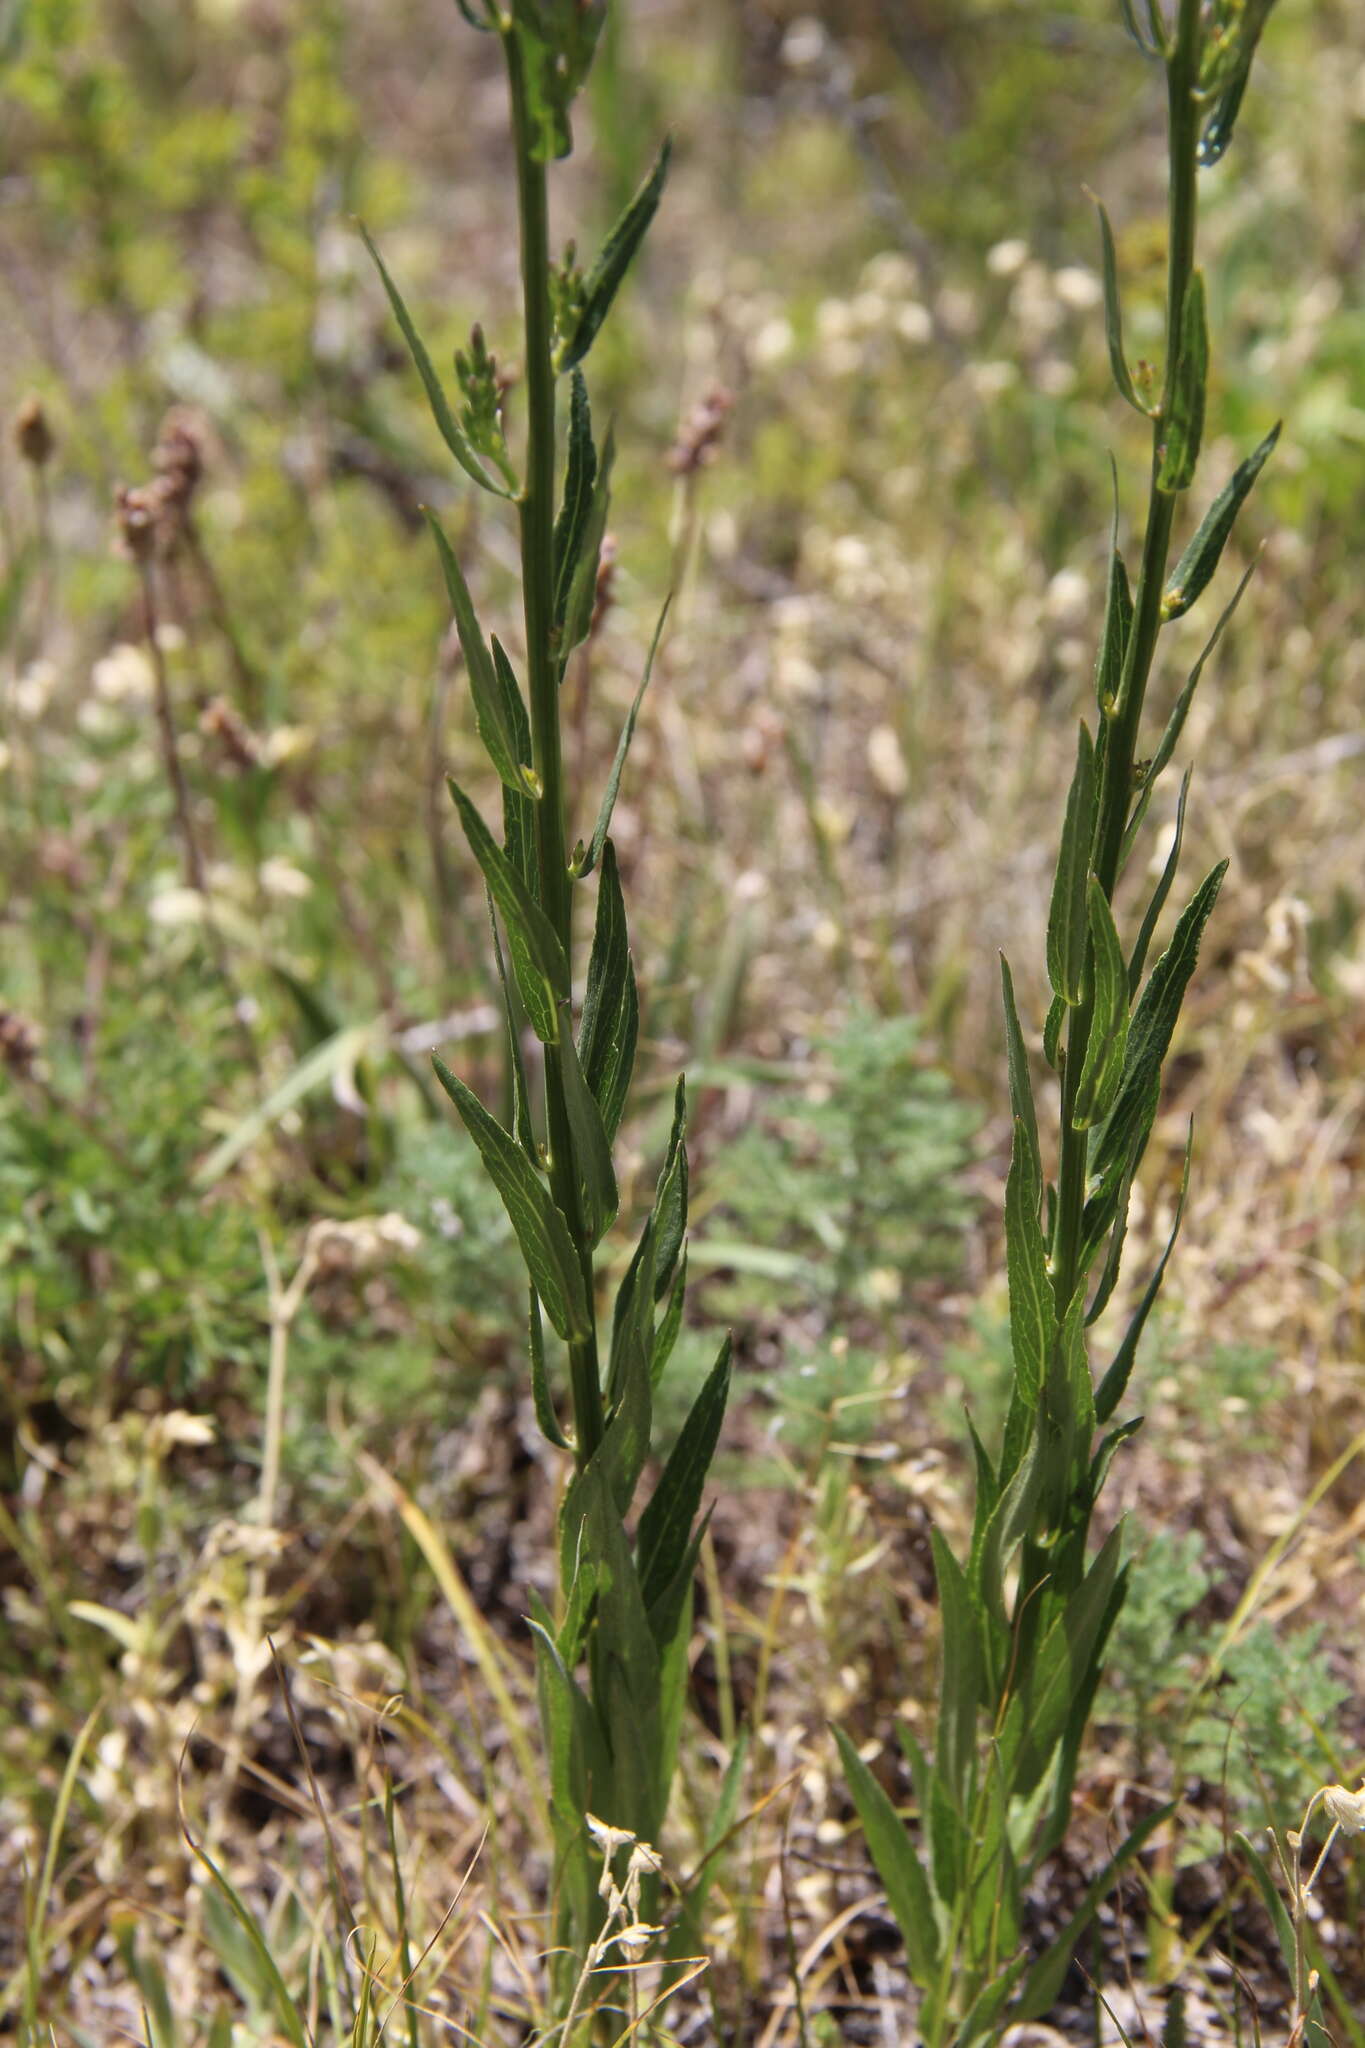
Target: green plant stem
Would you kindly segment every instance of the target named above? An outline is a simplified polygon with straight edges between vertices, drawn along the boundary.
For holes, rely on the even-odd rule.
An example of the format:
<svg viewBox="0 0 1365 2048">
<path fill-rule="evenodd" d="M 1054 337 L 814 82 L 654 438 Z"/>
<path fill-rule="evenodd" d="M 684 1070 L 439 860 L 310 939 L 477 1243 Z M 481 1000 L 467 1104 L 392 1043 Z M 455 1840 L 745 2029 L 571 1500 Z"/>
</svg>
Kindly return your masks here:
<svg viewBox="0 0 1365 2048">
<path fill-rule="evenodd" d="M 1175 388 L 1185 298 L 1193 272 L 1197 213 L 1196 161 L 1199 121 L 1195 96 L 1199 56 L 1199 0 L 1181 0 L 1176 36 L 1167 58 L 1171 179 L 1170 183 L 1166 359 L 1162 401 L 1154 418 L 1150 494 L 1132 624 L 1116 703 L 1103 709 L 1105 728 L 1093 870 L 1108 900 L 1113 900 L 1135 778 L 1138 732 L 1162 621 L 1162 601 L 1177 499 L 1157 486 Z M 1063 1073 L 1057 1228 L 1053 1257 L 1053 1281 L 1058 1322 L 1064 1318 L 1079 1284 L 1089 1133 L 1075 1128 L 1075 1104 L 1093 1019 L 1093 994 L 1088 993 L 1070 1015 Z"/>
<path fill-rule="evenodd" d="M 545 164 L 535 159 L 524 59 L 517 30 L 508 22 L 502 31 L 514 126 L 524 315 L 527 452 L 519 512 L 533 766 L 542 786 L 534 816 L 541 905 L 560 939 L 567 964 L 572 960 L 572 882 L 566 858 L 566 814 L 553 605 L 554 573 L 555 400 L 549 272 L 548 194 Z M 583 1215 L 559 1046 L 544 1049 L 548 1165 L 551 1188 L 577 1249 L 590 1306 L 594 1295 L 592 1249 Z M 596 1337 L 593 1331 L 568 1345 L 576 1457 L 581 1468 L 601 1442 L 604 1420 Z M 572 985 L 559 990 L 560 1030 L 572 1030 Z"/>
</svg>

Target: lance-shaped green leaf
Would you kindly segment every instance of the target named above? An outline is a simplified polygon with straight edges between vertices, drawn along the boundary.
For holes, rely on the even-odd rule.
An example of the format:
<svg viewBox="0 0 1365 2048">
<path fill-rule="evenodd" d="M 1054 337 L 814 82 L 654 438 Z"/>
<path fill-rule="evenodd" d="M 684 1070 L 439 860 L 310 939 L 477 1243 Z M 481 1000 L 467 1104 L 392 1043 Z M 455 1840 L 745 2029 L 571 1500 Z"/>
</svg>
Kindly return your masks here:
<svg viewBox="0 0 1365 2048">
<path fill-rule="evenodd" d="M 546 1184 L 515 1139 L 498 1124 L 466 1084 L 433 1055 L 434 1070 L 464 1122 L 501 1197 L 534 1286 L 557 1333 L 567 1341 L 588 1336 L 592 1327 L 580 1263 L 567 1225 Z"/>
<path fill-rule="evenodd" d="M 589 874 L 600 857 L 607 837 L 625 763 L 646 689 L 649 684 L 672 600 L 671 592 L 663 604 L 650 646 L 642 678 L 621 733 L 589 846 L 578 867 L 579 874 Z"/>
<path fill-rule="evenodd" d="M 907 1961 L 914 1981 L 922 1987 L 930 1985 L 938 1968 L 940 1939 L 928 1881 L 905 1825 L 892 1803 L 845 1733 L 837 1727 L 834 1731 L 848 1788 L 863 1828 L 869 1852 L 887 1896 L 887 1902 L 905 1940 Z"/>
<path fill-rule="evenodd" d="M 575 368 L 586 356 L 656 212 L 668 170 L 671 153 L 671 139 L 666 139 L 651 171 L 611 231 L 584 284 L 581 307 L 574 329 L 561 345 L 557 367 L 563 372 Z"/>
<path fill-rule="evenodd" d="M 1236 28 L 1230 59 L 1215 83 L 1222 89 L 1202 132 L 1198 149 L 1198 161 L 1203 168 L 1217 164 L 1230 145 L 1258 43 L 1275 0 L 1247 0 Z"/>
<path fill-rule="evenodd" d="M 1097 702 L 1103 717 L 1110 718 L 1117 710 L 1124 661 L 1133 619 L 1133 603 L 1126 566 L 1116 546 L 1111 552 L 1104 621 L 1095 671 L 1095 685 Z"/>
<path fill-rule="evenodd" d="M 1076 765 L 1068 796 L 1050 909 L 1047 936 L 1047 963 L 1050 982 L 1055 994 L 1072 1007 L 1080 1003 L 1083 993 L 1087 935 L 1087 882 L 1096 811 L 1093 744 L 1086 724 L 1079 725 Z"/>
<path fill-rule="evenodd" d="M 458 10 L 469 25 L 482 32 L 489 33 L 494 31 L 496 26 L 495 21 L 489 17 L 486 10 L 487 0 L 485 0 L 485 11 L 482 17 L 475 11 L 471 0 L 455 0 Z"/>
<path fill-rule="evenodd" d="M 507 1026 L 509 1061 L 512 1083 L 515 1134 L 533 1165 L 539 1166 L 538 1144 L 531 1117 L 530 1104 L 518 1019 L 513 1000 L 497 926 L 495 908 L 491 892 L 486 891 L 491 936 Z"/>
<path fill-rule="evenodd" d="M 1188 1192 L 1193 1126 L 1191 1121 L 1184 1155 L 1181 1184 L 1171 1230 L 1159 1262 L 1130 1321 L 1113 1360 L 1101 1380 L 1095 1396 L 1096 1419 L 1101 1425 L 1109 1420 L 1126 1392 L 1143 1329 L 1158 1296 L 1180 1229 Z"/>
<path fill-rule="evenodd" d="M 639 1003 L 629 946 L 624 904 L 614 848 L 608 839 L 602 862 L 593 943 L 590 957 L 579 1041 L 579 1054 L 584 1076 L 599 1106 L 608 1140 L 613 1140 L 620 1124 L 633 1067 L 639 1024 Z"/>
<path fill-rule="evenodd" d="M 1006 1038 L 1008 1078 L 1012 1115 L 1024 1132 L 1037 1188 L 1041 1196 L 1042 1172 L 1037 1120 L 1026 1048 L 1018 1014 L 1012 975 L 1004 953 L 1000 955 Z"/>
<path fill-rule="evenodd" d="M 433 418 L 448 448 L 467 475 L 484 489 L 503 498 L 512 498 L 514 492 L 491 476 L 454 416 L 432 362 L 393 280 L 366 228 L 359 223 L 359 230 L 379 274 L 395 316 L 423 385 Z"/>
<path fill-rule="evenodd" d="M 729 1393 L 731 1365 L 731 1339 L 727 1334 L 714 1365 L 697 1396 L 650 1499 L 641 1516 L 637 1536 L 638 1571 L 646 1607 L 651 1607 L 673 1578 L 687 1550 L 719 1436 Z"/>
<path fill-rule="evenodd" d="M 1143 777 L 1141 789 L 1126 830 L 1121 850 L 1120 867 L 1125 866 L 1147 811 L 1156 782 L 1170 761 L 1183 730 L 1190 706 L 1202 675 L 1258 566 L 1259 555 L 1248 566 L 1218 620 L 1173 707 L 1159 743 Z"/>
<path fill-rule="evenodd" d="M 1150 943 L 1177 872 L 1182 845 L 1187 800 L 1193 769 L 1188 768 L 1182 780 L 1178 798 L 1172 842 L 1158 882 L 1143 918 L 1128 967 L 1128 985 L 1130 998 L 1136 995 L 1142 976 Z"/>
<path fill-rule="evenodd" d="M 559 1425 L 550 1388 L 546 1366 L 543 1329 L 538 1296 L 533 1286 L 530 1291 L 529 1316 L 528 1321 L 530 1368 L 533 1403 L 538 1423 L 545 1437 L 558 1449 L 567 1450 L 571 1448 Z"/>
<path fill-rule="evenodd" d="M 1005 1222 L 1011 1341 L 1015 1382 L 1029 1408 L 1037 1404 L 1056 1334 L 1056 1309 L 1038 1211 L 1038 1191 L 1026 1129 L 1016 1116 L 1011 1161 L 1006 1185 Z"/>
<path fill-rule="evenodd" d="M 1181 315 L 1181 335 L 1169 415 L 1164 424 L 1157 488 L 1170 495 L 1186 490 L 1194 478 L 1202 439 L 1208 373 L 1209 349 L 1203 272 L 1195 269 L 1187 284 Z"/>
<path fill-rule="evenodd" d="M 583 1218 L 593 1246 L 597 1244 L 617 1217 L 619 1199 L 610 1143 L 601 1109 L 584 1075 L 570 1031 L 563 1032 L 559 1045 L 566 1111 L 573 1140 L 574 1163 Z"/>
<path fill-rule="evenodd" d="M 1126 965 L 1110 906 L 1095 875 L 1089 878 L 1089 916 L 1093 964 L 1093 1008 L 1086 1053 L 1073 1104 L 1072 1121 L 1075 1130 L 1087 1130 L 1109 1112 L 1122 1076 L 1128 1025 L 1128 991 Z"/>
<path fill-rule="evenodd" d="M 1062 1052 L 1061 1034 L 1068 1012 L 1068 1006 L 1061 996 L 1054 996 L 1045 1018 L 1043 1032 L 1043 1045 L 1044 1055 L 1050 1067 L 1056 1072 L 1060 1071 Z"/>
<path fill-rule="evenodd" d="M 936 1766 L 958 1811 L 965 1816 L 976 1759 L 976 1731 L 978 1711 L 985 1702 L 977 1614 L 967 1576 L 935 1525 L 930 1532 L 941 1619 L 941 1658 Z"/>
<path fill-rule="evenodd" d="M 1106 335 L 1111 371 L 1117 388 L 1126 401 L 1144 417 L 1150 417 L 1149 411 L 1138 396 L 1124 350 L 1117 258 L 1114 236 L 1106 207 L 1096 198 L 1101 233 Z"/>
<path fill-rule="evenodd" d="M 669 1285 L 685 1235 L 688 1215 L 689 1173 L 685 1141 L 687 1112 L 685 1078 L 680 1076 L 675 1089 L 674 1110 L 665 1162 L 657 1184 L 653 1216 L 657 1233 L 657 1243 L 654 1288 L 655 1299 L 660 1298 Z"/>
<path fill-rule="evenodd" d="M 545 1044 L 559 1042 L 559 999 L 568 993 L 568 971 L 559 937 L 510 860 L 497 845 L 472 802 L 451 778 L 447 779 L 466 837 L 505 925 L 515 978 L 532 1027 Z"/>
<path fill-rule="evenodd" d="M 661 1318 L 655 1332 L 651 1365 L 652 1384 L 657 1388 L 674 1349 L 681 1330 L 685 1304 L 687 1277 L 687 1253 L 684 1247 Z"/>
<path fill-rule="evenodd" d="M 521 785 L 502 784 L 502 804 L 505 851 L 533 897 L 540 901 L 540 882 L 535 834 L 536 799 L 527 792 L 532 785 L 538 788 L 538 779 L 529 771 Z M 496 635 L 491 641 L 494 676 L 499 689 L 506 728 L 511 735 L 515 759 L 522 764 L 532 759 L 532 743 L 527 710 L 512 665 Z"/>
<path fill-rule="evenodd" d="M 555 628 L 563 629 L 571 589 L 593 503 L 598 464 L 592 433 L 590 408 L 586 384 L 579 370 L 572 374 L 566 472 L 563 499 L 554 530 Z"/>
<path fill-rule="evenodd" d="M 1184 551 L 1166 585 L 1161 606 L 1163 621 L 1180 617 L 1191 608 L 1213 577 L 1239 510 L 1278 439 L 1282 427 L 1279 422 L 1239 467 L 1217 498 Z"/>
<path fill-rule="evenodd" d="M 1092 1182 L 1102 1185 L 1112 1176 L 1115 1182 L 1136 1164 L 1135 1147 L 1140 1155 L 1159 1096 L 1161 1070 L 1197 957 L 1200 940 L 1228 865 L 1223 860 L 1210 872 L 1179 919 L 1168 948 L 1156 964 L 1131 1018 L 1124 1074 L 1113 1109 L 1096 1136 L 1091 1162 Z"/>
<path fill-rule="evenodd" d="M 571 154 L 572 144 L 569 111 L 588 73 L 606 12 L 606 0 L 511 0 L 511 20 L 519 48 L 527 111 L 532 121 L 531 151 L 534 161 L 545 162 Z"/>
<path fill-rule="evenodd" d="M 428 509 L 426 516 L 437 546 L 469 679 L 478 733 L 502 784 L 521 795 L 540 793 L 530 766 L 518 756 L 518 738 L 508 715 L 504 692 L 475 614 L 468 588 L 456 557 L 436 516 Z"/>
<path fill-rule="evenodd" d="M 599 567 L 610 504 L 611 475 L 614 461 L 614 440 L 609 428 L 578 535 L 573 566 L 569 575 L 557 648 L 562 669 L 573 649 L 587 637 L 597 603 Z"/>
<path fill-rule="evenodd" d="M 1029 1797 L 1050 1767 L 1071 1719 L 1074 1699 L 1090 1675 L 1120 1565 L 1122 1530 L 1114 1528 L 1079 1587 L 1072 1592 L 1016 1675 L 1016 1688 L 1004 1716 L 999 1737 L 1001 1758 L 1012 1798 Z"/>
</svg>

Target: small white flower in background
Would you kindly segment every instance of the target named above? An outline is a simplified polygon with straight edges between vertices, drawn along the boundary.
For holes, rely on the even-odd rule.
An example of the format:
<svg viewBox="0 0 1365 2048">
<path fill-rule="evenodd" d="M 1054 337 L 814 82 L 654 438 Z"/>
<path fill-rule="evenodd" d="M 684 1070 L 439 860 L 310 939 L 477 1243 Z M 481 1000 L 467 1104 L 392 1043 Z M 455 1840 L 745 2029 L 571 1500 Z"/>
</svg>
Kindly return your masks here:
<svg viewBox="0 0 1365 2048">
<path fill-rule="evenodd" d="M 1365 1784 L 1353 1792 L 1338 1783 L 1324 1788 L 1323 1795 L 1324 1806 L 1334 1825 L 1344 1833 L 1352 1835 L 1365 1832 Z"/>
<path fill-rule="evenodd" d="M 54 663 L 47 658 L 39 658 L 28 665 L 15 681 L 11 694 L 11 704 L 16 715 L 25 720 L 36 721 L 42 717 L 51 699 L 57 680 L 57 671 Z"/>
<path fill-rule="evenodd" d="M 382 1215 L 349 1219 L 323 1219 L 313 1224 L 309 1232 L 310 1247 L 319 1269 L 333 1273 L 371 1271 L 413 1254 L 422 1244 L 422 1234 L 406 1217 L 394 1211 Z"/>
<path fill-rule="evenodd" d="M 996 359 L 969 365 L 965 373 L 966 380 L 975 397 L 987 401 L 998 397 L 1018 382 L 1019 374 L 1017 365 L 1005 359 Z"/>
<path fill-rule="evenodd" d="M 820 21 L 807 15 L 793 22 L 784 36 L 781 48 L 782 61 L 793 71 L 808 71 L 817 67 L 825 56 L 829 43 L 828 33 Z"/>
<path fill-rule="evenodd" d="M 204 913 L 204 899 L 198 891 L 187 886 L 179 885 L 162 889 L 152 896 L 148 906 L 148 915 L 155 924 L 171 928 L 186 926 L 202 921 Z"/>
<path fill-rule="evenodd" d="M 215 1427 L 213 1419 L 205 1415 L 196 1415 L 182 1409 L 175 1409 L 165 1414 L 154 1417 L 149 1426 L 146 1441 L 148 1452 L 160 1459 L 176 1446 L 202 1447 L 214 1441 Z"/>
<path fill-rule="evenodd" d="M 1057 623 L 1076 624 L 1085 618 L 1089 602 L 1089 583 L 1084 574 L 1073 568 L 1063 568 L 1052 577 L 1047 589 L 1045 607 L 1048 617 Z"/>
<path fill-rule="evenodd" d="M 1005 278 L 1015 276 L 1028 260 L 1029 256 L 1028 244 L 1020 238 L 1009 238 L 994 245 L 987 254 L 986 262 L 988 271 L 995 276 Z"/>
<path fill-rule="evenodd" d="M 265 767 L 276 768 L 300 757 L 312 747 L 315 736 L 311 728 L 287 725 L 276 728 L 260 740 L 260 762 Z"/>
<path fill-rule="evenodd" d="M 154 673 L 149 659 L 143 648 L 122 642 L 94 664 L 91 675 L 91 685 L 94 695 L 105 704 L 138 704 L 150 702 L 154 691 Z"/>
<path fill-rule="evenodd" d="M 1069 310 L 1080 312 L 1091 311 L 1101 303 L 1103 298 L 1103 287 L 1099 278 L 1087 268 L 1077 265 L 1060 268 L 1054 275 L 1053 285 L 1058 298 Z"/>
<path fill-rule="evenodd" d="M 292 863 L 282 858 L 272 857 L 262 863 L 259 873 L 260 888 L 269 896 L 291 899 L 303 899 L 311 894 L 313 886 L 311 878 Z"/>
<path fill-rule="evenodd" d="M 917 288 L 918 274 L 915 264 L 904 252 L 897 250 L 885 250 L 872 257 L 864 266 L 860 279 L 861 287 L 890 297 L 907 296 Z"/>
<path fill-rule="evenodd" d="M 891 725 L 883 723 L 873 728 L 867 739 L 866 753 L 869 769 L 878 788 L 886 797 L 893 800 L 903 797 L 909 788 L 909 773 L 897 733 Z"/>
<path fill-rule="evenodd" d="M 781 315 L 766 319 L 754 335 L 749 345 L 749 359 L 759 369 L 776 367 L 789 358 L 795 345 L 795 332 L 790 321 Z"/>
<path fill-rule="evenodd" d="M 923 345 L 933 338 L 933 319 L 927 307 L 917 301 L 908 301 L 897 310 L 894 323 L 896 332 L 902 340 L 913 346 Z"/>
</svg>

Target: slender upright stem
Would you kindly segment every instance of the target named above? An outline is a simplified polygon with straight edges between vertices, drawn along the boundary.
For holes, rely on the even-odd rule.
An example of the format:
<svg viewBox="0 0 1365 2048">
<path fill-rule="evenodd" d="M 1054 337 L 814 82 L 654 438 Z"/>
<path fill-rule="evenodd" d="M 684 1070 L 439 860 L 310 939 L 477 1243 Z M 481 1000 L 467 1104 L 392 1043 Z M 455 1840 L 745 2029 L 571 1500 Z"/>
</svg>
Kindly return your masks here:
<svg viewBox="0 0 1365 2048">
<path fill-rule="evenodd" d="M 558 992 L 561 1031 L 572 1030 L 572 882 L 567 863 L 566 812 L 560 718 L 560 673 L 554 626 L 555 399 L 549 272 L 548 194 L 545 164 L 535 159 L 523 53 L 516 29 L 508 22 L 501 31 L 509 81 L 515 137 L 524 318 L 527 443 L 524 482 L 519 501 L 524 610 L 533 765 L 542 787 L 535 822 L 541 904 L 562 943 L 569 979 Z M 591 1243 L 583 1215 L 567 1108 L 561 1050 L 553 1044 L 545 1048 L 545 1087 L 550 1186 L 577 1248 L 590 1306 L 594 1291 Z M 595 1333 L 568 1346 L 577 1458 L 581 1467 L 601 1441 L 604 1418 Z"/>
<path fill-rule="evenodd" d="M 1167 57 L 1170 163 L 1166 362 L 1162 400 L 1154 419 L 1149 503 L 1131 628 L 1120 686 L 1112 710 L 1104 710 L 1105 727 L 1093 869 L 1107 898 L 1113 899 L 1132 796 L 1140 721 L 1162 621 L 1161 608 L 1177 496 L 1159 488 L 1158 481 L 1174 394 L 1185 299 L 1193 272 L 1197 212 L 1196 163 L 1198 112 L 1194 99 L 1199 59 L 1199 0 L 1181 0 L 1175 37 Z M 1058 1218 L 1053 1259 L 1054 1294 L 1059 1319 L 1066 1314 L 1079 1279 L 1089 1134 L 1074 1128 L 1074 1108 L 1093 1018 L 1093 997 L 1088 994 L 1070 1015 L 1062 1083 L 1061 1145 L 1058 1178 Z"/>
</svg>

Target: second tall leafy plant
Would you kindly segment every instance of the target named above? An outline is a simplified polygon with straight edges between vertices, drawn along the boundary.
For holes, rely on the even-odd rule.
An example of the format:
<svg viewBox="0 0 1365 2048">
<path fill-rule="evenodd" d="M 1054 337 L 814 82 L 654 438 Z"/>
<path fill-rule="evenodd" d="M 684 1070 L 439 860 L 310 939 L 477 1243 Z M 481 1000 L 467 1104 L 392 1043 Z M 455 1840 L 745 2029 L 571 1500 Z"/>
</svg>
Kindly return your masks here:
<svg viewBox="0 0 1365 2048">
<path fill-rule="evenodd" d="M 570 110 L 593 59 L 607 0 L 457 0 L 468 23 L 499 38 L 508 80 L 516 164 L 522 286 L 525 431 L 519 461 L 504 434 L 503 386 L 480 329 L 456 360 L 455 390 L 449 395 L 378 252 L 370 246 L 443 439 L 465 476 L 514 511 L 519 530 L 525 638 L 525 686 L 504 646 L 480 625 L 461 563 L 436 518 L 430 521 L 463 650 L 478 732 L 501 787 L 501 832 L 494 832 L 463 788 L 451 783 L 454 808 L 488 893 L 494 948 L 506 1005 L 513 1111 L 508 1128 L 439 1059 L 435 1066 L 504 1203 L 528 1271 L 528 1367 L 540 1427 L 573 1464 L 560 1521 L 560 1603 L 532 1615 L 554 1827 L 561 2012 L 584 2010 L 580 1974 L 603 1923 L 599 1870 L 586 1816 L 637 1839 L 656 1841 L 667 1809 L 680 1731 L 702 1494 L 728 1396 L 729 1354 L 724 1346 L 672 1445 L 655 1444 L 652 1397 L 682 1324 L 688 1180 L 682 1083 L 654 1202 L 617 1292 L 608 1330 L 599 1326 L 597 1249 L 618 1215 L 613 1149 L 632 1074 L 640 1013 L 610 820 L 640 698 L 629 715 L 591 829 L 580 838 L 561 748 L 561 688 L 568 662 L 591 628 L 608 507 L 613 447 L 596 437 L 583 366 L 655 212 L 667 172 L 668 146 L 587 271 L 550 255 L 547 166 L 571 149 Z M 580 1015 L 574 1002 L 575 908 L 583 883 L 597 873 L 596 911 Z M 646 1461 L 663 1457 L 658 1484 L 626 1533 Z M 540 1043 L 540 1076 L 527 1074 L 520 1045 L 523 1017 Z"/>
<path fill-rule="evenodd" d="M 1183 686 L 1148 761 L 1138 759 L 1145 699 L 1162 629 L 1191 609 L 1213 578 L 1237 514 L 1275 442 L 1276 429 L 1238 466 L 1171 568 L 1172 539 L 1200 457 L 1209 361 L 1204 281 L 1195 264 L 1197 172 L 1226 151 L 1270 0 L 1119 0 L 1128 31 L 1166 77 L 1170 166 L 1165 371 L 1160 385 L 1124 353 L 1115 243 L 1106 213 L 1100 215 L 1109 355 L 1120 394 L 1151 426 L 1148 507 L 1135 585 L 1114 531 L 1091 717 L 1080 722 L 1049 915 L 1045 964 L 1052 993 L 1042 1050 L 1059 1083 L 1060 1121 L 1053 1163 L 1046 1160 L 1010 967 L 1002 969 L 1014 1142 L 1004 1205 L 1014 1383 L 1002 1442 L 993 1452 L 972 1432 L 977 1494 L 970 1551 L 961 1559 L 933 1532 L 944 1647 L 933 1755 L 901 1731 L 920 1813 L 917 1842 L 846 1735 L 839 1738 L 848 1782 L 906 1946 L 925 2048 L 961 2048 L 1049 2009 L 1077 1939 L 1107 1888 L 1114 1866 L 1101 1873 L 1049 1949 L 1031 1959 L 1021 1937 L 1029 1881 L 1066 1834 L 1080 1748 L 1126 1582 L 1118 1528 L 1090 1554 L 1091 1520 L 1113 1456 L 1142 1418 L 1119 1419 L 1141 1334 L 1172 1251 L 1168 1242 L 1106 1367 L 1093 1374 L 1087 1333 L 1115 1293 L 1131 1191 L 1156 1119 L 1164 1062 L 1226 862 L 1199 883 L 1150 972 L 1150 945 L 1177 872 L 1189 776 L 1181 786 L 1170 856 L 1130 939 L 1121 937 L 1113 903 L 1158 780 L 1174 755 L 1197 683 L 1247 580 L 1237 588 Z M 1161 1815 L 1131 1833 L 1114 1860 L 1133 1855 Z"/>
</svg>

